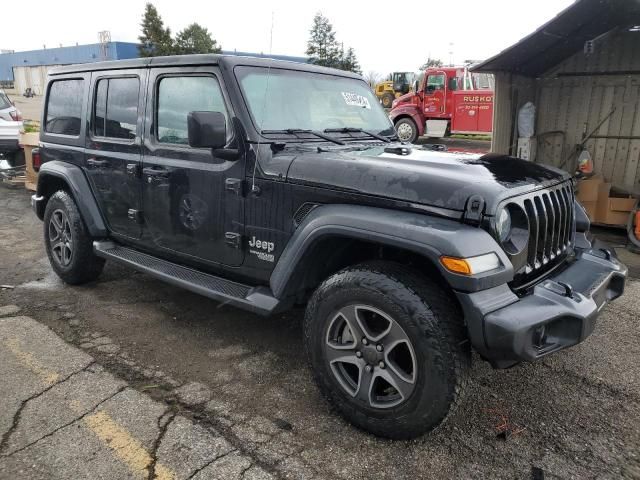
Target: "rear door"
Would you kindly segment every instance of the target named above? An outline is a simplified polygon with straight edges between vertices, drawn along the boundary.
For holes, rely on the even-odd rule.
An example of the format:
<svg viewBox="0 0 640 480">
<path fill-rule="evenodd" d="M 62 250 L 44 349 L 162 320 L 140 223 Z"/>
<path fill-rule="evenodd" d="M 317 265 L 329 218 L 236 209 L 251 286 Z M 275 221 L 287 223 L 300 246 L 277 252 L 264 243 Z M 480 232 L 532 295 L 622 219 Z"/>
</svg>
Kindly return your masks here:
<svg viewBox="0 0 640 480">
<path fill-rule="evenodd" d="M 234 141 L 230 120 L 233 116 L 224 91 L 223 81 L 216 66 L 197 67 L 161 68 L 151 69 L 148 84 L 144 153 L 142 177 L 143 183 L 143 206 L 145 231 L 158 251 L 187 260 L 227 265 L 240 265 L 243 260 L 242 236 L 244 231 L 244 201 L 242 187 L 244 176 L 244 159 L 226 160 L 216 156 L 210 148 L 191 148 L 188 143 L 187 118 L 190 111 L 215 111 L 223 113 L 227 120 L 228 144 Z"/>
<path fill-rule="evenodd" d="M 144 98 L 147 70 L 137 70 L 97 72 L 93 74 L 90 98 L 91 112 L 85 159 L 85 169 L 101 210 L 111 232 L 132 239 L 139 239 L 142 231 L 140 210 L 141 194 L 141 154 Z"/>
</svg>

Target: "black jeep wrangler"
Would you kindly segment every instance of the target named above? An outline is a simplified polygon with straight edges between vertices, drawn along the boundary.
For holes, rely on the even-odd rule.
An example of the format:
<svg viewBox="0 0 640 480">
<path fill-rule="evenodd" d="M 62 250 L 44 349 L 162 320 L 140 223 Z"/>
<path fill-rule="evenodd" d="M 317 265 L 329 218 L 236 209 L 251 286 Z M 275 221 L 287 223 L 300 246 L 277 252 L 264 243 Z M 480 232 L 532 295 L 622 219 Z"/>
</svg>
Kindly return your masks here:
<svg viewBox="0 0 640 480">
<path fill-rule="evenodd" d="M 439 152 L 398 142 L 392 125 L 366 83 L 354 74 L 309 65 L 244 57 L 199 55 L 131 60 L 62 67 L 52 71 L 47 85 L 40 153 L 43 162 L 32 207 L 44 224 L 44 239 L 52 268 L 67 284 L 79 284 L 95 280 L 109 259 L 214 299 L 267 316 L 305 302 L 304 339 L 308 359 L 320 389 L 340 413 L 357 426 L 384 437 L 411 438 L 433 429 L 445 418 L 463 391 L 472 348 L 498 369 L 533 360 L 581 342 L 592 332 L 600 309 L 623 292 L 627 270 L 605 246 L 591 243 L 586 212 L 575 202 L 573 181 L 566 172 L 505 156 Z"/>
</svg>

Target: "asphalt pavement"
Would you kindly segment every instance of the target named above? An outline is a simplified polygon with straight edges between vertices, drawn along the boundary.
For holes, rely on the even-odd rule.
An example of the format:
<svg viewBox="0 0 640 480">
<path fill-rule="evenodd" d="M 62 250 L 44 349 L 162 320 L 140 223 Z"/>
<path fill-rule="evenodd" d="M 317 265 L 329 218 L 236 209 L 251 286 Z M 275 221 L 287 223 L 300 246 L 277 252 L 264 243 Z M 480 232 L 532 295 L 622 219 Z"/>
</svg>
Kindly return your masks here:
<svg viewBox="0 0 640 480">
<path fill-rule="evenodd" d="M 379 439 L 353 428 L 332 412 L 316 388 L 302 356 L 301 310 L 266 319 L 198 296 L 110 263 L 97 281 L 81 287 L 66 286 L 51 272 L 42 243 L 42 223 L 30 212 L 28 192 L 0 184 L 0 320 L 0 479 L 238 478 L 363 479 L 467 478 L 526 479 L 640 478 L 640 280 L 631 278 L 625 296 L 604 309 L 594 334 L 585 343 L 538 362 L 496 372 L 475 356 L 470 386 L 458 410 L 440 428 L 425 437 L 405 443 Z M 619 250 L 638 272 L 638 256 Z"/>
</svg>

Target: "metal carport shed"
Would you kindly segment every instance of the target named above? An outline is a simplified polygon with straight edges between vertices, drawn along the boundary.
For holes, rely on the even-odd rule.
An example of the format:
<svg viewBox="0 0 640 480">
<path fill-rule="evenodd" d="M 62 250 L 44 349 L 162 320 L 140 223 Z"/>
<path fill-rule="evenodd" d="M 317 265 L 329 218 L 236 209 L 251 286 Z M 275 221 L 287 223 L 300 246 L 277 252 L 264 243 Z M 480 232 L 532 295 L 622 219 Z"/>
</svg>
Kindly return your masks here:
<svg viewBox="0 0 640 480">
<path fill-rule="evenodd" d="M 605 180 L 627 190 L 637 190 L 640 178 L 640 0 L 578 0 L 536 31 L 502 52 L 476 66 L 474 71 L 494 73 L 496 79 L 492 151 L 515 155 L 518 138 L 517 118 L 519 109 L 527 102 L 533 102 L 536 108 L 534 147 L 532 160 L 572 170 L 576 168 L 578 152 L 586 148 L 593 158 L 595 171 L 603 175 Z"/>
</svg>

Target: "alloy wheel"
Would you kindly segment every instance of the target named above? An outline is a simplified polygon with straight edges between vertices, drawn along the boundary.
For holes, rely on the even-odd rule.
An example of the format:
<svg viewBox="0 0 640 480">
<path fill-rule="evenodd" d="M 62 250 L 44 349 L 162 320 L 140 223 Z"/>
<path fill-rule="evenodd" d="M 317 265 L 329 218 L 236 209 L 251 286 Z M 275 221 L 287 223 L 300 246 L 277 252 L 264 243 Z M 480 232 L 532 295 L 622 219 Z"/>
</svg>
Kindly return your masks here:
<svg viewBox="0 0 640 480">
<path fill-rule="evenodd" d="M 385 313 L 371 306 L 360 304 L 353 304 L 341 308 L 330 321 L 324 345 L 325 357 L 336 380 L 349 395 L 369 407 L 380 409 L 395 407 L 406 401 L 414 391 L 417 377 L 417 364 L 415 352 L 407 334 L 395 320 Z"/>
<path fill-rule="evenodd" d="M 73 241 L 70 222 L 66 212 L 60 209 L 56 209 L 52 214 L 48 225 L 49 241 L 51 251 L 56 262 L 60 265 L 66 267 L 71 263 L 73 255 Z"/>
</svg>

